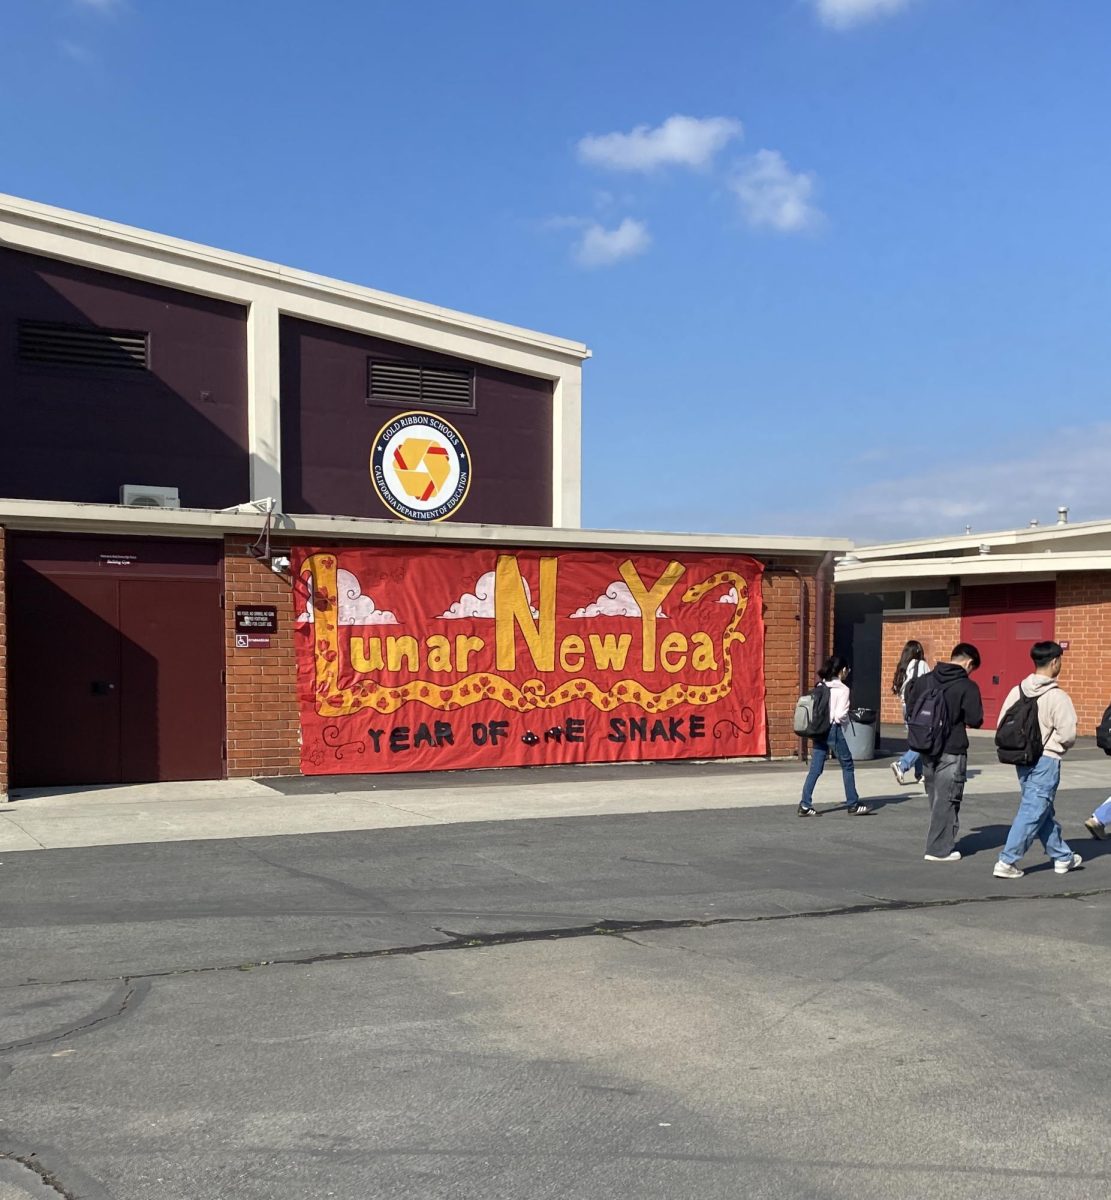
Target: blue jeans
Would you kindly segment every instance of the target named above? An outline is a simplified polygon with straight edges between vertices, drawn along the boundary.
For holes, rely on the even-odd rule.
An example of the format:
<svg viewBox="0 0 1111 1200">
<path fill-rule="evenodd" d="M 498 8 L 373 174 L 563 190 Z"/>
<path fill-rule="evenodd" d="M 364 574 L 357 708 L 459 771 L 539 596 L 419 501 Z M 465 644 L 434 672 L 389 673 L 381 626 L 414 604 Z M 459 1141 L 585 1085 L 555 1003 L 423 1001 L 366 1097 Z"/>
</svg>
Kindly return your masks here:
<svg viewBox="0 0 1111 1200">
<path fill-rule="evenodd" d="M 1106 826 L 1111 826 L 1111 798 L 1105 801 L 1095 810 L 1094 815 L 1096 819 Z"/>
<path fill-rule="evenodd" d="M 1061 760 L 1044 754 L 1034 765 L 1016 767 L 1021 789 L 1021 801 L 1005 846 L 1000 855 L 1000 861 L 1013 865 L 1021 859 L 1036 839 L 1041 841 L 1048 856 L 1057 861 L 1071 861 L 1072 850 L 1061 836 L 1061 827 L 1055 816 L 1054 803 L 1060 780 Z"/>
<path fill-rule="evenodd" d="M 904 774 L 908 773 L 913 766 L 915 772 L 915 776 L 916 780 L 921 780 L 923 771 L 920 752 L 908 748 L 898 762 L 899 769 Z"/>
<path fill-rule="evenodd" d="M 909 747 L 897 763 L 901 773 L 906 774 L 914 767 L 916 781 L 921 781 L 923 777 L 923 767 L 920 752 L 914 750 Z M 904 722 L 908 715 L 905 703 L 903 709 Z"/>
<path fill-rule="evenodd" d="M 825 767 L 828 757 L 832 754 L 836 756 L 841 766 L 847 806 L 852 807 L 860 802 L 855 783 L 855 766 L 843 730 L 839 725 L 833 725 L 826 739 L 814 739 L 809 770 L 803 787 L 801 803 L 803 807 L 811 808 L 814 788 Z"/>
</svg>

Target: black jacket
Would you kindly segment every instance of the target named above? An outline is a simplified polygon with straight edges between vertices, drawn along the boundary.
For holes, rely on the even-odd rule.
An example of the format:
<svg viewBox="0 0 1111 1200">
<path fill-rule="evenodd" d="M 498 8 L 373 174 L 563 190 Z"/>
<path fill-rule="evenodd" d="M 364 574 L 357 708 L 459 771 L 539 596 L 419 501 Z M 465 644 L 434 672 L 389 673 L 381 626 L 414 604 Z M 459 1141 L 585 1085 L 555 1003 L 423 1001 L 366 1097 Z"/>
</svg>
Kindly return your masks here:
<svg viewBox="0 0 1111 1200">
<path fill-rule="evenodd" d="M 909 710 L 916 694 L 932 679 L 943 688 L 950 719 L 950 734 L 942 753 L 954 755 L 966 755 L 969 745 L 966 728 L 981 728 L 984 720 L 982 700 L 979 688 L 962 667 L 949 662 L 941 662 L 936 665 L 932 672 L 921 676 L 912 681 L 907 690 L 907 705 Z"/>
</svg>

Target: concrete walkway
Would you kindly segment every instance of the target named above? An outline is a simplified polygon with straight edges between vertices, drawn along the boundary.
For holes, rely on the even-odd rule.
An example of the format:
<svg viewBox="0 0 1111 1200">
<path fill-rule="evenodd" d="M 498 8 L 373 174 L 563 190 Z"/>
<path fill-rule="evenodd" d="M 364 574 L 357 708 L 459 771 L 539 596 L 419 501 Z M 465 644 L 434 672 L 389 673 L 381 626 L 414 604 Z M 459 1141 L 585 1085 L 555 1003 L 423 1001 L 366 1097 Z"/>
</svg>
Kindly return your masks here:
<svg viewBox="0 0 1111 1200">
<path fill-rule="evenodd" d="M 0 853 L 74 847 L 319 833 L 486 821 L 763 807 L 797 803 L 806 768 L 796 763 L 715 762 L 555 768 L 404 776 L 355 776 L 263 781 L 231 780 L 13 793 L 12 803 L 0 806 Z M 1111 791 L 1111 760 L 1087 746 L 1066 761 L 1061 790 Z M 1014 769 L 996 763 L 987 742 L 973 746 L 968 793 L 1017 793 Z M 886 758 L 857 766 L 859 794 L 871 802 L 922 795 L 921 786 L 897 787 Z M 837 767 L 825 774 L 814 797 L 818 808 L 844 803 Z"/>
</svg>

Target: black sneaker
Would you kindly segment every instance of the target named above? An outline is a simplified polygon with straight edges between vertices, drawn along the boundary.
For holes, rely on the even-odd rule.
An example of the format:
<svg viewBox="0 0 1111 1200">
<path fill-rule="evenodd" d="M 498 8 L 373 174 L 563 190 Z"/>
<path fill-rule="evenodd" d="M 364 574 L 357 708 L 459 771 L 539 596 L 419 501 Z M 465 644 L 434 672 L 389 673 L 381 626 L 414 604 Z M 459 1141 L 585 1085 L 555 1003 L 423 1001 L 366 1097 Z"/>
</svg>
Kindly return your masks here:
<svg viewBox="0 0 1111 1200">
<path fill-rule="evenodd" d="M 855 805 L 847 808 L 848 815 L 870 815 L 874 812 L 871 807 L 863 803 L 858 803 Z"/>
<path fill-rule="evenodd" d="M 806 806 L 800 803 L 798 806 L 796 815 L 799 817 L 811 817 L 820 815 L 817 809 L 811 806 Z"/>
</svg>

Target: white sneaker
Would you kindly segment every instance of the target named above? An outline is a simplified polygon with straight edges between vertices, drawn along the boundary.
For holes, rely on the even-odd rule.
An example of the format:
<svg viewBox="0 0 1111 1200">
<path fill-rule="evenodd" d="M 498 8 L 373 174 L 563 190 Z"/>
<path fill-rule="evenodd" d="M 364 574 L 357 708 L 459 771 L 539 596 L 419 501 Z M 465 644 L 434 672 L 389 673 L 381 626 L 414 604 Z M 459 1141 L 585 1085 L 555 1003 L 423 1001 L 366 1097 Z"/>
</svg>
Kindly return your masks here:
<svg viewBox="0 0 1111 1200">
<path fill-rule="evenodd" d="M 1069 860 L 1054 860 L 1054 872 L 1060 874 L 1065 874 L 1082 866 L 1083 861 L 1081 857 L 1078 853 L 1073 853 Z"/>
<path fill-rule="evenodd" d="M 1006 879 L 1015 879 L 1023 876 L 1024 871 L 1011 864 L 998 860 L 993 869 L 993 876 Z"/>
<path fill-rule="evenodd" d="M 934 862 L 952 862 L 959 861 L 962 856 L 959 851 L 955 850 L 945 856 L 936 856 L 929 854 L 924 854 L 924 860 Z"/>
<path fill-rule="evenodd" d="M 897 782 L 900 786 L 905 783 L 905 773 L 901 768 L 898 761 L 894 761 L 890 765 Z"/>
</svg>

